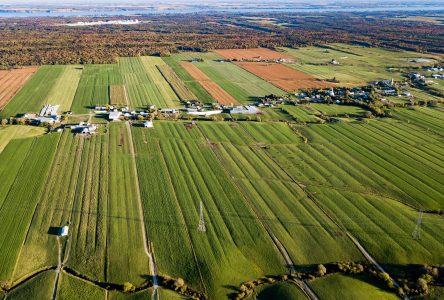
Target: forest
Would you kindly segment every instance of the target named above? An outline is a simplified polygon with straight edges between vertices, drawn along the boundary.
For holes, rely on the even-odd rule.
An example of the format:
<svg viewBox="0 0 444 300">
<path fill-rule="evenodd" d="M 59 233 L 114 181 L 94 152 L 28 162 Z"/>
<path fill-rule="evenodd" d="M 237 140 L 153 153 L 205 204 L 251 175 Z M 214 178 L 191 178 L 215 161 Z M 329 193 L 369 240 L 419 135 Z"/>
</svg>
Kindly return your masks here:
<svg viewBox="0 0 444 300">
<path fill-rule="evenodd" d="M 113 63 L 120 57 L 129 57 L 149 55 L 168 56 L 172 53 L 185 50 L 204 52 L 214 49 L 264 47 L 270 48 L 281 47 L 297 47 L 339 42 L 406 50 L 437 53 L 444 52 L 442 45 L 444 36 L 444 27 L 428 22 L 396 17 L 389 13 L 376 13 L 372 14 L 356 13 L 299 13 L 225 14 L 187 14 L 140 16 L 140 23 L 133 25 L 118 25 L 69 27 L 64 24 L 82 21 L 111 20 L 116 17 L 100 18 L 32 18 L 0 19 L 0 68 L 7 69 L 25 65 Z"/>
</svg>

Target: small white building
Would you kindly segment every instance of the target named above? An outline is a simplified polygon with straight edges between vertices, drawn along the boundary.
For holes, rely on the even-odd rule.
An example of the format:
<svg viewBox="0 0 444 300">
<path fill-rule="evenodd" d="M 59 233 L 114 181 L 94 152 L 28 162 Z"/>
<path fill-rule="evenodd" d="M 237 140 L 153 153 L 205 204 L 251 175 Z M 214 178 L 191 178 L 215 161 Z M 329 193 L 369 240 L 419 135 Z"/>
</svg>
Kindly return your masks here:
<svg viewBox="0 0 444 300">
<path fill-rule="evenodd" d="M 163 110 L 162 108 L 160 112 L 164 114 L 174 114 L 178 112 L 178 110 L 174 108 L 164 108 Z"/>
<path fill-rule="evenodd" d="M 63 226 L 61 229 L 59 236 L 67 236 L 69 231 L 69 226 L 65 225 L 67 226 Z"/>
<path fill-rule="evenodd" d="M 77 125 L 71 126 L 71 128 L 75 133 L 84 134 L 93 134 L 96 132 L 97 128 L 97 126 L 96 125 L 83 122 L 80 122 L 79 125 Z"/>
<path fill-rule="evenodd" d="M 153 121 L 151 120 L 149 121 L 145 121 L 143 124 L 144 128 L 153 128 Z"/>
<path fill-rule="evenodd" d="M 56 105 L 46 104 L 41 110 L 39 115 L 43 117 L 44 116 L 56 116 L 59 108 L 59 105 Z"/>
<path fill-rule="evenodd" d="M 111 111 L 109 114 L 109 118 L 108 116 L 109 121 L 113 121 L 121 119 L 120 118 L 122 113 L 118 111 Z"/>
</svg>

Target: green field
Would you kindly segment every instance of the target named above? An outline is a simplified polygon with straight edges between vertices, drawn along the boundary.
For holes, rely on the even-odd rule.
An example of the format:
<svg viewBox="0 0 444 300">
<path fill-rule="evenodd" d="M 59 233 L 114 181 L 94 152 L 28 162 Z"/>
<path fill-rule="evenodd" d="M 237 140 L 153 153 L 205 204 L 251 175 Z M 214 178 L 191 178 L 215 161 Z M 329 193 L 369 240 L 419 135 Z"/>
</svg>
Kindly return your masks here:
<svg viewBox="0 0 444 300">
<path fill-rule="evenodd" d="M 271 300 L 275 299 L 288 300 L 304 300 L 309 299 L 302 291 L 299 287 L 294 284 L 284 282 L 282 283 L 262 286 L 256 289 L 255 291 L 257 295 L 255 299 L 262 300 Z M 247 299 L 251 299 L 251 297 Z"/>
<path fill-rule="evenodd" d="M 329 300 L 352 299 L 372 300 L 373 299 L 385 299 L 389 300 L 399 299 L 399 297 L 393 294 L 373 285 L 372 279 L 364 276 L 359 276 L 355 278 L 339 274 L 334 274 L 323 278 L 317 279 L 310 283 L 311 286 L 318 296 L 322 299 Z"/>
<path fill-rule="evenodd" d="M 171 199 L 172 203 L 168 205 L 156 205 L 158 215 L 163 208 L 168 210 L 169 217 L 170 221 L 165 224 L 174 235 L 180 235 L 181 239 L 173 239 L 168 243 L 159 240 L 162 236 L 162 226 L 151 217 L 147 216 L 147 220 L 153 220 L 153 226 L 150 230 L 150 221 L 146 221 L 148 225 L 148 235 L 153 241 L 155 252 L 173 256 L 176 251 L 181 251 L 179 255 L 188 265 L 186 269 L 176 268 L 175 273 L 194 272 L 189 284 L 196 288 L 203 288 L 212 298 L 221 299 L 229 290 L 225 286 L 234 284 L 243 278 L 253 278 L 285 271 L 284 265 L 262 226 L 254 218 L 236 187 L 228 178 L 211 148 L 205 145 L 198 129 L 188 130 L 180 123 L 159 123 L 158 128 L 145 134 L 137 149 L 157 144 L 149 153 L 160 153 L 150 158 L 164 162 L 155 169 L 162 168 L 161 172 L 153 173 L 158 176 L 162 174 L 168 177 L 156 179 L 168 182 L 168 190 L 156 192 L 152 197 L 159 193 L 167 193 L 173 197 L 162 197 L 162 202 Z M 204 204 L 207 230 L 204 234 L 197 230 L 200 202 Z M 173 268 L 170 260 L 162 260 L 162 256 L 158 256 L 157 260 L 161 273 Z M 142 186 L 155 179 L 145 178 L 154 175 L 141 173 Z M 142 190 L 145 206 L 148 201 L 154 204 Z M 148 164 L 144 167 L 139 159 L 139 169 L 147 168 Z M 181 224 L 186 223 L 187 232 L 183 231 Z M 189 246 L 196 256 L 191 256 Z M 156 213 L 149 207 L 146 211 Z M 178 247 L 178 243 L 186 246 Z"/>
<path fill-rule="evenodd" d="M 1 178 L 6 182 L 2 185 L 2 191 L 0 201 L 0 226 L 2 229 L 2 235 L 0 235 L 0 263 L 2 267 L 0 270 L 0 279 L 7 280 L 12 277 L 21 248 L 30 227 L 31 221 L 38 202 L 45 189 L 45 178 L 47 177 L 54 155 L 57 143 L 60 135 L 54 134 L 35 138 L 18 140 L 11 142 L 2 153 L 1 160 L 8 163 L 7 157 L 16 154 L 22 154 L 14 161 L 20 165 L 12 168 L 13 172 L 4 172 L 5 176 Z M 1 163 L 1 168 L 7 167 L 8 164 Z"/>
<path fill-rule="evenodd" d="M 20 278 L 30 273 L 34 270 L 57 264 L 58 250 L 56 236 L 48 234 L 48 231 L 51 226 L 62 226 L 68 223 L 71 219 L 73 207 L 73 203 L 80 165 L 81 159 L 83 141 L 78 138 L 73 136 L 67 129 L 61 136 L 45 186 L 36 209 L 34 213 L 30 228 L 27 234 L 26 239 L 21 249 L 20 256 L 17 262 L 17 266 L 14 274 L 14 278 Z"/>
<path fill-rule="evenodd" d="M 12 300 L 17 300 L 40 299 L 51 299 L 55 277 L 55 271 L 46 271 L 36 276 L 15 288 L 6 295 L 5 299 Z"/>
<path fill-rule="evenodd" d="M 106 265 L 107 273 L 107 280 L 113 282 L 120 282 L 129 281 L 137 284 L 144 280 L 143 275 L 148 273 L 149 269 L 148 257 L 144 251 L 143 228 L 143 220 L 140 219 L 139 202 L 139 190 L 137 190 L 135 174 L 134 172 L 136 167 L 134 157 L 131 149 L 133 147 L 130 135 L 128 124 L 121 124 L 116 123 L 110 124 L 109 131 L 109 182 L 107 216 L 108 214 L 107 251 Z M 124 249 L 121 245 L 125 245 Z"/>
<path fill-rule="evenodd" d="M 1 117 L 6 118 L 31 112 L 39 112 L 45 103 L 48 96 L 52 91 L 53 87 L 57 85 L 59 79 L 65 70 L 65 66 L 41 66 L 38 70 L 24 86 L 11 100 L 1 112 Z"/>
<path fill-rule="evenodd" d="M 288 48 L 284 48 L 285 51 L 296 58 L 295 63 L 287 65 L 300 71 L 305 72 L 321 79 L 329 79 L 336 78 L 341 86 L 346 86 L 360 84 L 364 84 L 371 81 L 389 79 L 402 80 L 401 74 L 405 69 L 412 68 L 424 65 L 432 65 L 439 60 L 438 56 L 405 51 L 392 51 L 379 48 L 371 48 L 359 46 L 340 44 L 330 44 L 325 46 L 319 47 L 314 46 L 295 49 Z M 421 63 L 413 63 L 407 61 L 410 59 L 417 59 L 419 58 L 427 59 L 431 62 Z M 340 64 L 336 65 L 329 64 L 333 58 Z"/>
<path fill-rule="evenodd" d="M 105 291 L 102 289 L 88 282 L 75 277 L 70 275 L 66 273 L 61 273 L 57 294 L 57 299 L 65 300 L 74 299 L 94 300 L 95 299 L 106 299 Z"/>
<path fill-rule="evenodd" d="M 146 107 L 147 105 L 152 104 L 162 108 L 178 106 L 179 102 L 179 99 L 163 76 L 162 76 L 156 66 L 164 64 L 162 59 L 154 57 L 140 57 L 138 58 L 123 58 L 119 59 L 119 68 L 127 88 L 128 96 L 131 106 L 137 108 Z"/>
<path fill-rule="evenodd" d="M 97 105 L 106 105 L 110 103 L 110 85 L 122 84 L 122 77 L 119 69 L 117 65 L 85 65 L 73 100 L 71 108 L 72 111 L 77 114 L 85 114 L 91 111 Z"/>
<path fill-rule="evenodd" d="M 42 128 L 31 126 L 2 126 L 0 129 L 0 154 L 11 140 L 15 139 L 26 138 L 42 135 L 47 132 L 46 128 Z"/>
<path fill-rule="evenodd" d="M 45 103 L 50 104 L 56 104 L 60 105 L 59 112 L 60 113 L 71 110 L 71 106 L 74 99 L 77 88 L 83 71 L 83 67 L 78 65 L 67 65 L 48 94 L 45 99 Z"/>
</svg>

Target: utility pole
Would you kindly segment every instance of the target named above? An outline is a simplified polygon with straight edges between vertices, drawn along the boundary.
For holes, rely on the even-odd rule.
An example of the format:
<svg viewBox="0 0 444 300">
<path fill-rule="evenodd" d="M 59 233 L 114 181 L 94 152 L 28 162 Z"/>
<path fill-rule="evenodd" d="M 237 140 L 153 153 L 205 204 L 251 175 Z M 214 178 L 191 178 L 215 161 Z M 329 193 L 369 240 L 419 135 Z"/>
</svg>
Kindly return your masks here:
<svg viewBox="0 0 444 300">
<path fill-rule="evenodd" d="M 206 232 L 206 228 L 203 212 L 203 204 L 201 200 L 200 205 L 200 218 L 198 226 L 198 231 L 202 232 Z"/>
<path fill-rule="evenodd" d="M 419 213 L 416 226 L 412 234 L 413 239 L 415 240 L 419 240 L 421 236 L 421 227 L 423 214 L 423 210 L 421 209 L 420 208 Z"/>
</svg>

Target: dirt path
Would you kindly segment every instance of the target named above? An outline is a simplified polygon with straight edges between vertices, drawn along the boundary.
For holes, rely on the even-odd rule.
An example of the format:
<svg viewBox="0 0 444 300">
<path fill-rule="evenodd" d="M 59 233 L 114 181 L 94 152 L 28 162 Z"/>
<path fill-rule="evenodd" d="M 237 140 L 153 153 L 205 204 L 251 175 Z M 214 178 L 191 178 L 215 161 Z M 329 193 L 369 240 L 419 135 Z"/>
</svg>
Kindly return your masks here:
<svg viewBox="0 0 444 300">
<path fill-rule="evenodd" d="M 58 237 L 57 235 L 58 253 L 58 264 L 56 270 L 56 276 L 54 284 L 52 296 L 52 300 L 56 300 L 58 287 L 59 280 L 61 271 L 63 266 L 62 259 L 62 246 L 59 235 Z"/>
</svg>

